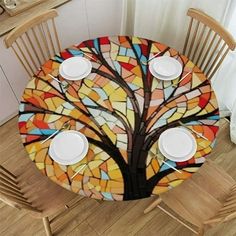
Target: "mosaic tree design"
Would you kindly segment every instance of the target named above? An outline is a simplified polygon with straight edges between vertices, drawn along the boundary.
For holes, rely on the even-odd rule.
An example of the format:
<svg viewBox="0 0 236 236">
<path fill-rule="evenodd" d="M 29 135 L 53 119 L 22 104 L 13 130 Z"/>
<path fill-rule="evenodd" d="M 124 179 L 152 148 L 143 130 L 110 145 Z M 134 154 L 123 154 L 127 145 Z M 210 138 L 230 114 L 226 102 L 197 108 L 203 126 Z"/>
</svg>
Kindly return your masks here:
<svg viewBox="0 0 236 236">
<path fill-rule="evenodd" d="M 19 122 L 19 127 L 24 145 L 32 160 L 43 173 L 64 187 L 80 194 L 94 198 L 109 200 L 126 200 L 143 198 L 154 194 L 158 194 L 178 185 L 183 181 L 191 176 L 201 165 L 214 146 L 215 136 L 218 130 L 218 108 L 215 96 L 209 82 L 198 68 L 184 56 L 180 55 L 177 51 L 162 44 L 141 38 L 120 36 L 121 37 L 106 37 L 85 41 L 78 45 L 68 48 L 44 64 L 28 84 L 24 92 L 20 107 Z M 204 135 L 208 140 L 196 136 L 198 147 L 196 154 L 189 161 L 176 163 L 168 160 L 171 165 L 182 170 L 181 174 L 168 167 L 155 157 L 158 152 L 157 143 L 160 134 L 165 130 L 172 127 L 181 126 L 180 122 L 185 123 L 190 128 Z M 41 145 L 41 141 L 61 127 L 70 119 L 70 129 L 75 129 L 85 134 L 90 144 L 88 155 L 79 163 L 69 166 L 60 165 L 54 162 L 48 154 L 48 149 L 51 139 Z M 187 77 L 176 86 L 174 86 L 178 80 L 163 82 L 152 76 L 148 69 L 147 59 L 157 53 L 174 57 L 184 66 L 180 78 L 191 71 Z M 93 66 L 91 75 L 80 81 L 71 82 L 59 77 L 62 82 L 70 86 L 66 88 L 49 77 L 48 73 L 58 76 L 58 69 L 61 62 L 66 59 L 75 56 L 86 56 L 89 55 Z M 71 177 L 82 163 L 87 163 L 87 168 L 79 173 L 72 181 Z"/>
</svg>

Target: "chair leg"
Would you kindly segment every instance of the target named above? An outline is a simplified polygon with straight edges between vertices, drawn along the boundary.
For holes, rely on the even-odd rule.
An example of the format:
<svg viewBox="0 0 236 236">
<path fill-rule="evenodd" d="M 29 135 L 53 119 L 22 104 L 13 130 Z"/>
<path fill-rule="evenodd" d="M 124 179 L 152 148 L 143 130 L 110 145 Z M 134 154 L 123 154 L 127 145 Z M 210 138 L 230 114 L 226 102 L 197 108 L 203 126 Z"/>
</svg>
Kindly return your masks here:
<svg viewBox="0 0 236 236">
<path fill-rule="evenodd" d="M 161 203 L 162 199 L 160 197 L 152 203 L 144 210 L 144 214 L 146 214 L 150 212 L 151 211 Z"/>
<path fill-rule="evenodd" d="M 194 233 L 198 235 L 200 233 L 198 232 L 191 226 L 187 224 L 182 220 L 180 219 L 176 216 L 164 208 L 159 205 L 157 207 L 165 213 L 181 224 L 190 230 Z"/>
<path fill-rule="evenodd" d="M 48 236 L 52 236 L 52 233 L 49 220 L 48 217 L 44 217 L 43 219 L 43 223 L 45 228 L 46 234 Z"/>
<path fill-rule="evenodd" d="M 204 236 L 204 234 L 211 226 L 209 224 L 203 223 L 201 227 L 199 227 L 198 234 L 200 236 Z"/>
<path fill-rule="evenodd" d="M 198 234 L 199 236 L 203 236 L 204 234 L 204 230 L 205 232 L 204 227 L 200 227 L 202 228 L 199 228 Z"/>
</svg>

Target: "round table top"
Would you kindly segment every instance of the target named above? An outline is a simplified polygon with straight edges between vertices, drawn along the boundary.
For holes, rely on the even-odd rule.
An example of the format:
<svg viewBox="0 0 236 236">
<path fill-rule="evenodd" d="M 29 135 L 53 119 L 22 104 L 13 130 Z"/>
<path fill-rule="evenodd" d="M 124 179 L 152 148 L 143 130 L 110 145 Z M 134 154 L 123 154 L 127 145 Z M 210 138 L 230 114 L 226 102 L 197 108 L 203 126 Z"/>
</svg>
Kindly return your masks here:
<svg viewBox="0 0 236 236">
<path fill-rule="evenodd" d="M 176 50 L 158 42 L 136 37 L 116 36 L 118 37 L 103 37 L 92 40 L 88 40 L 67 49 L 46 62 L 26 86 L 21 100 L 19 115 L 19 128 L 23 144 L 31 159 L 44 175 L 65 188 L 88 197 L 106 200 L 132 200 L 160 194 L 180 184 L 198 170 L 214 146 L 216 135 L 218 129 L 219 113 L 216 98 L 210 83 L 198 67 L 193 64 L 186 56 L 179 54 Z M 195 134 L 197 145 L 197 152 L 190 160 L 183 162 L 167 162 L 181 171 L 181 173 L 174 170 L 157 158 L 158 148 L 157 142 L 161 133 L 168 128 L 181 126 L 182 121 L 189 128 L 205 136 L 207 140 Z M 68 120 L 70 125 L 69 129 L 78 130 L 86 136 L 89 142 L 89 152 L 83 160 L 73 165 L 61 165 L 53 161 L 48 154 L 51 139 L 42 144 L 42 140 L 61 128 Z M 58 70 L 62 61 L 73 56 L 84 56 L 92 62 L 92 73 L 84 79 L 79 81 L 66 81 L 59 75 L 58 79 L 69 85 L 66 89 L 48 75 L 58 76 Z M 151 74 L 145 62 L 157 53 L 173 57 L 181 63 L 183 70 L 180 77 L 172 81 L 160 81 Z M 73 178 L 72 177 L 83 163 L 87 166 Z M 184 79 L 177 83 L 177 81 L 189 72 L 190 72 Z"/>
</svg>

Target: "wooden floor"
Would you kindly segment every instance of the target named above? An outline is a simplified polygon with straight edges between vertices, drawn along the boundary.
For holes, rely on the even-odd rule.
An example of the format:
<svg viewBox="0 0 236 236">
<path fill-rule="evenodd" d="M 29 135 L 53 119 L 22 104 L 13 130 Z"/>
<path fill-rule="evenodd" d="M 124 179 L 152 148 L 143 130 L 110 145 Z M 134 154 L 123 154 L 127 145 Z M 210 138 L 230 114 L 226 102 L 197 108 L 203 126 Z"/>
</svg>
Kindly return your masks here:
<svg viewBox="0 0 236 236">
<path fill-rule="evenodd" d="M 142 211 L 154 200 L 151 198 L 137 201 L 123 202 L 105 202 L 99 203 L 95 200 L 84 198 L 78 207 L 74 208 L 71 212 L 57 222 L 52 226 L 55 235 L 77 235 L 75 236 L 84 235 L 92 236 L 101 235 L 124 236 L 129 235 L 152 236 L 192 236 L 192 233 L 158 209 L 154 210 L 145 216 Z M 30 217 L 25 212 L 14 209 L 0 202 L 0 234 L 5 236 L 12 235 L 28 236 L 33 235 L 45 235 L 43 225 L 41 221 Z M 13 171 L 17 166 L 24 166 L 29 160 L 22 146 L 17 127 L 17 119 L 15 118 L 6 124 L 0 127 L 0 163 Z M 229 128 L 227 123 L 223 121 L 221 127 L 222 127 L 218 138 L 218 143 L 211 158 L 221 165 L 232 177 L 236 179 L 236 146 L 231 143 L 229 139 Z M 207 231 L 207 236 L 236 236 L 236 220 Z"/>
</svg>

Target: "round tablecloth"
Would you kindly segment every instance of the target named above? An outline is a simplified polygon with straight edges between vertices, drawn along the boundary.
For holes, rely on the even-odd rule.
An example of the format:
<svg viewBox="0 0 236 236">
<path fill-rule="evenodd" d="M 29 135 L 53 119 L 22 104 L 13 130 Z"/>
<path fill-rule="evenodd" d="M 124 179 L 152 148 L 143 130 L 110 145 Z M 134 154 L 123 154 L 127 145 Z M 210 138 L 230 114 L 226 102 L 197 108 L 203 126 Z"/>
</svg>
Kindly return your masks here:
<svg viewBox="0 0 236 236">
<path fill-rule="evenodd" d="M 198 67 L 174 49 L 160 43 L 136 37 L 117 36 L 119 37 L 103 37 L 92 40 L 88 40 L 67 49 L 46 62 L 26 86 L 20 106 L 19 117 L 19 128 L 23 143 L 30 158 L 41 171 L 53 181 L 72 191 L 88 197 L 106 200 L 128 200 L 137 199 L 159 194 L 177 186 L 197 171 L 213 148 L 218 127 L 219 113 L 216 98 L 210 83 Z M 157 143 L 160 134 L 168 128 L 180 126 L 180 121 L 184 123 L 190 128 L 204 135 L 208 140 L 195 135 L 197 143 L 197 152 L 190 160 L 176 163 L 168 160 L 168 163 L 181 170 L 182 174 L 170 168 L 155 157 L 158 152 Z M 48 150 L 51 139 L 42 144 L 41 141 L 60 128 L 70 119 L 70 129 L 81 131 L 89 140 L 89 150 L 87 155 L 81 162 L 68 166 L 61 165 L 53 161 L 48 154 Z M 65 81 L 62 77 L 57 77 L 64 83 L 70 86 L 65 88 L 47 74 L 58 76 L 58 69 L 62 61 L 73 56 L 85 56 L 92 62 L 92 73 L 85 79 L 78 81 Z M 163 82 L 152 76 L 145 62 L 158 52 L 159 56 L 166 55 L 176 58 L 184 67 L 180 77 L 175 80 Z M 79 167 L 84 163 L 88 165 L 75 178 L 71 178 Z M 188 72 L 192 72 L 175 87 L 175 83 Z M 88 58 L 83 52 L 94 59 Z"/>
</svg>

